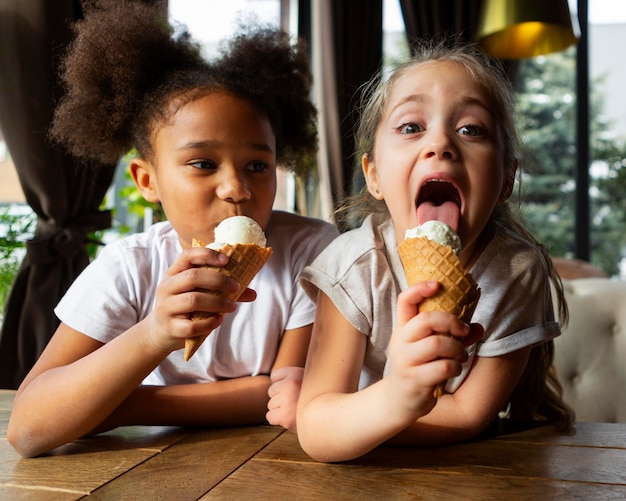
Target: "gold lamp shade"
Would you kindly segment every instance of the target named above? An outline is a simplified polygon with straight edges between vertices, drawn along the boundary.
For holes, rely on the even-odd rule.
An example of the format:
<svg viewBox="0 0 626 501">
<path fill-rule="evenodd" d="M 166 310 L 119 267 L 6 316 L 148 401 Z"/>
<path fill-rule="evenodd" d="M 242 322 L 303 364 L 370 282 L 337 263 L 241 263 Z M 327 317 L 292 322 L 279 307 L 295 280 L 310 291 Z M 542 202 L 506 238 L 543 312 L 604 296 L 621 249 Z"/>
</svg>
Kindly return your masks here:
<svg viewBox="0 0 626 501">
<path fill-rule="evenodd" d="M 562 50 L 576 42 L 577 38 L 574 33 L 567 0 L 485 0 L 483 5 L 476 38 L 478 43 L 487 54 L 500 59 L 524 59 Z"/>
</svg>

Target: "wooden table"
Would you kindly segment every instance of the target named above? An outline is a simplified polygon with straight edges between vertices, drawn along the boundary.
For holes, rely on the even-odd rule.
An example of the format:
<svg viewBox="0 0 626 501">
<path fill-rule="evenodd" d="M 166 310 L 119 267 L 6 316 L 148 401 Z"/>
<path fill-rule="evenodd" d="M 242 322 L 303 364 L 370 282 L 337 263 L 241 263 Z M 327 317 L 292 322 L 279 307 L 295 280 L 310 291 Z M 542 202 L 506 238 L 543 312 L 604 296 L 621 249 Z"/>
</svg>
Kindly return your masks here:
<svg viewBox="0 0 626 501">
<path fill-rule="evenodd" d="M 379 448 L 359 460 L 336 464 L 323 464 L 312 461 L 301 449 L 294 434 L 270 426 L 209 430 L 195 430 L 161 427 L 126 427 L 92 438 L 80 440 L 54 450 L 48 455 L 31 459 L 20 458 L 6 441 L 6 430 L 14 391 L 0 390 L 0 500 L 67 500 L 80 499 L 89 495 L 89 499 L 142 500 L 164 499 L 169 500 L 225 500 L 339 499 L 344 500 L 447 499 L 526 499 L 626 500 L 626 424 L 578 423 L 571 435 L 559 435 L 546 427 L 474 442 L 428 449 Z"/>
</svg>

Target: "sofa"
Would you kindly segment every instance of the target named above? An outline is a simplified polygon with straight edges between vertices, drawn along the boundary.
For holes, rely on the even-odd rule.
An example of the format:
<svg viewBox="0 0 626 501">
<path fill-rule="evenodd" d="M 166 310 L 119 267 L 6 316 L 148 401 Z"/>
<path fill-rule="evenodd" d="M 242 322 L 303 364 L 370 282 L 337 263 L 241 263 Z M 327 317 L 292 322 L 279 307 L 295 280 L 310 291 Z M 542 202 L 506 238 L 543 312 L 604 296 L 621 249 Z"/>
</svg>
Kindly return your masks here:
<svg viewBox="0 0 626 501">
<path fill-rule="evenodd" d="M 616 422 L 626 422 L 626 281 L 607 278 L 575 278 L 562 280 L 569 309 L 569 323 L 555 342 L 555 365 L 564 390 L 564 399 L 575 409 L 578 421 Z"/>
</svg>

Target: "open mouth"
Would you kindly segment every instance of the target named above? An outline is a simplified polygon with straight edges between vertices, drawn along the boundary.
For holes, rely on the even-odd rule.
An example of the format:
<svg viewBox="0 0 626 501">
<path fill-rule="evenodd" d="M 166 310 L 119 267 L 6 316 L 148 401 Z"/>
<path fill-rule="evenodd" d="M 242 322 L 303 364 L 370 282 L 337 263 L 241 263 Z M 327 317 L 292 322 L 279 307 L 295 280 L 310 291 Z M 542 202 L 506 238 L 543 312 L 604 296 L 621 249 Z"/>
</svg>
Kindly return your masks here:
<svg viewBox="0 0 626 501">
<path fill-rule="evenodd" d="M 436 180 L 428 180 L 421 188 L 418 196 L 417 205 L 417 221 L 419 225 L 431 220 L 437 220 L 448 224 L 453 230 L 458 231 L 458 225 L 462 203 L 460 194 L 457 188 L 450 181 Z"/>
</svg>

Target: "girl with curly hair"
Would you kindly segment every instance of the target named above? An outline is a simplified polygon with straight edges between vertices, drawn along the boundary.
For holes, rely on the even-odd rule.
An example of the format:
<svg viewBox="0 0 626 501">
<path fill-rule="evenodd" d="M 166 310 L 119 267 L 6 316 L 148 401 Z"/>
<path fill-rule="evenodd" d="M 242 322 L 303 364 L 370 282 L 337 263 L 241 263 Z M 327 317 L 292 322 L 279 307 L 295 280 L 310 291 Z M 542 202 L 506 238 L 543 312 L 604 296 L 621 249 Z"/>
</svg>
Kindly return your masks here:
<svg viewBox="0 0 626 501">
<path fill-rule="evenodd" d="M 105 2 L 91 6 L 76 27 L 76 36 L 65 57 L 62 75 L 67 91 L 56 112 L 50 135 L 76 156 L 112 162 L 134 148 L 138 155 L 130 161 L 130 174 L 144 199 L 160 204 L 168 220 L 107 245 L 70 288 L 55 310 L 62 323 L 17 392 L 7 439 L 22 456 L 34 456 L 85 435 L 132 424 L 202 426 L 265 423 L 272 372 L 281 367 L 303 367 L 316 306 L 297 283 L 300 272 L 338 233 L 329 223 L 274 210 L 277 165 L 304 174 L 310 166 L 317 144 L 315 106 L 309 101 L 311 77 L 305 48 L 278 30 L 254 27 L 233 37 L 216 60 L 205 61 L 185 30 L 177 32 L 153 9 L 137 2 Z M 210 292 L 235 292 L 240 284 L 204 266 L 223 266 L 229 258 L 211 249 L 192 247 L 192 238 L 212 243 L 216 224 L 233 215 L 248 215 L 260 224 L 274 253 L 236 304 Z M 182 348 L 186 339 L 210 334 L 191 360 L 184 362 Z M 274 404 L 274 413 L 295 415 L 295 401 Z M 207 313 L 200 320 L 190 320 L 195 312 Z"/>
</svg>

